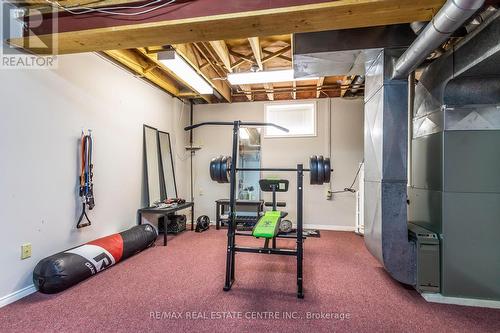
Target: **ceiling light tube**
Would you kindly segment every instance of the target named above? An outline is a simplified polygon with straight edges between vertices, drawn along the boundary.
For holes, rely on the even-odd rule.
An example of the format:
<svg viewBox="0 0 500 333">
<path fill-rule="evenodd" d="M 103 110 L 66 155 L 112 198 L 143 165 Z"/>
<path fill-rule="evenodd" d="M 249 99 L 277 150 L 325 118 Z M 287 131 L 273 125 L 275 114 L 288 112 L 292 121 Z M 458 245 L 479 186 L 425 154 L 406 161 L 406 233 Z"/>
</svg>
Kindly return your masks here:
<svg viewBox="0 0 500 333">
<path fill-rule="evenodd" d="M 315 80 L 319 79 L 316 77 L 298 78 L 294 78 L 294 69 L 288 69 L 284 70 L 262 71 L 254 72 L 229 73 L 227 76 L 228 81 L 233 85 L 271 83 L 282 82 L 298 81 L 309 80 Z"/>
<path fill-rule="evenodd" d="M 158 53 L 158 60 L 177 76 L 181 80 L 185 82 L 191 88 L 200 94 L 213 94 L 213 89 L 211 85 L 202 77 L 197 73 L 195 69 L 191 66 L 178 54 L 172 50 L 161 52 Z"/>
</svg>

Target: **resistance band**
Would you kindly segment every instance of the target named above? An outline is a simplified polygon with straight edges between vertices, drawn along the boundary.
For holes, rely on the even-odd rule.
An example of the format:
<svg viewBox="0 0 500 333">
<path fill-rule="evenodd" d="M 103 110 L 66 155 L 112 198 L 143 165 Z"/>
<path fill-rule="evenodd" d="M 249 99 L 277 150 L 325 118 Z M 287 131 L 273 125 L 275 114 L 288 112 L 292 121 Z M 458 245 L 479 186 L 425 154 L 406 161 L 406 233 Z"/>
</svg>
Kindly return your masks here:
<svg viewBox="0 0 500 333">
<path fill-rule="evenodd" d="M 82 201 L 82 212 L 77 224 L 77 228 L 82 228 L 91 225 L 91 222 L 87 214 L 86 209 L 92 210 L 94 208 L 95 204 L 93 193 L 93 182 L 92 184 L 93 176 L 92 151 L 93 140 L 92 139 L 91 130 L 89 130 L 87 136 L 82 130 L 81 143 L 81 163 L 80 184 L 79 195 Z M 84 216 L 87 222 L 86 223 L 82 223 Z"/>
</svg>

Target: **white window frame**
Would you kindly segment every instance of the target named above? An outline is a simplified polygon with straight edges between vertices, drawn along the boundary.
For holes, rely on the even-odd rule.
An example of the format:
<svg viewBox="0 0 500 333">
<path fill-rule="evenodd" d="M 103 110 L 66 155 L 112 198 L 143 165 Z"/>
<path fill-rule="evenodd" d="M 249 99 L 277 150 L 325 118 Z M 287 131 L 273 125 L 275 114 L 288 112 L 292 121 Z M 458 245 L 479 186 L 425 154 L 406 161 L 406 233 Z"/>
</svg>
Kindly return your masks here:
<svg viewBox="0 0 500 333">
<path fill-rule="evenodd" d="M 302 105 L 306 104 L 308 105 L 312 105 L 313 109 L 313 122 L 314 130 L 312 134 L 291 134 L 286 132 L 282 132 L 282 134 L 268 134 L 268 127 L 265 128 L 264 133 L 264 138 L 296 138 L 307 137 L 305 138 L 317 137 L 317 101 L 295 101 L 293 102 L 269 103 L 264 104 L 264 114 L 265 122 L 269 122 L 268 117 L 267 108 L 270 106 L 274 107 L 282 105 L 283 106 Z M 276 125 L 281 125 L 280 123 Z"/>
</svg>

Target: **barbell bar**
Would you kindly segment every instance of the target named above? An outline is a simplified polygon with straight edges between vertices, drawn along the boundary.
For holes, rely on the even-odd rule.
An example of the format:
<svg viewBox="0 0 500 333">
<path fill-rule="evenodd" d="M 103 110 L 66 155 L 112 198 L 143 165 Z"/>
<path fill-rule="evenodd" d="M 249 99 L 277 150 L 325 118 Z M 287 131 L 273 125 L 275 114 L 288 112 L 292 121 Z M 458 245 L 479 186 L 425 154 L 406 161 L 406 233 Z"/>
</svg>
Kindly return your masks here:
<svg viewBox="0 0 500 333">
<path fill-rule="evenodd" d="M 302 170 L 306 172 L 310 172 L 310 185 L 321 185 L 325 183 L 329 183 L 331 179 L 331 173 L 333 170 L 331 167 L 330 159 L 322 156 L 314 155 L 310 157 L 310 168 Z M 231 156 L 219 156 L 211 160 L 209 170 L 211 179 L 219 183 L 230 183 Z M 273 171 L 292 172 L 296 172 L 297 168 L 236 168 L 236 171 L 241 171 L 245 172 L 250 171 Z"/>
</svg>

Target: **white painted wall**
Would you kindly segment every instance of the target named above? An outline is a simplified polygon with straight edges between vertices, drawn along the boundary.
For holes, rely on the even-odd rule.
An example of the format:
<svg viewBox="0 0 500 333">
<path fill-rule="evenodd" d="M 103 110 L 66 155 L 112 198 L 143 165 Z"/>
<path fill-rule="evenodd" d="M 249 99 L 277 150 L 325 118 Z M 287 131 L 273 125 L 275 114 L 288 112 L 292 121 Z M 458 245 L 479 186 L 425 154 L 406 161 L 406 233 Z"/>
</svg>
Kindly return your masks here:
<svg viewBox="0 0 500 333">
<path fill-rule="evenodd" d="M 2 267 L 0 277 L 0 299 L 31 284 L 33 268 L 39 260 L 47 256 L 96 238 L 127 229 L 136 223 L 136 210 L 145 204 L 145 182 L 143 178 L 143 123 L 171 133 L 176 156 L 175 163 L 179 196 L 188 197 L 188 162 L 184 147 L 187 136 L 182 129 L 190 118 L 188 106 L 94 54 L 59 56 L 59 68 L 55 70 L 0 70 L 0 99 L 1 103 L 0 138 L 0 226 L 0 260 Z M 78 142 L 82 128 L 93 130 L 94 142 L 95 189 L 96 207 L 90 214 L 93 225 L 78 231 L 75 227 L 81 208 L 77 193 L 78 179 Z M 20 260 L 20 250 L 23 243 L 32 243 L 33 257 L 26 260 Z"/>
<path fill-rule="evenodd" d="M 348 100 L 344 99 L 331 99 L 332 164 L 334 169 L 332 186 L 335 191 L 350 186 L 359 165 L 363 157 L 363 99 Z M 215 220 L 215 199 L 228 198 L 229 184 L 217 184 L 209 179 L 209 160 L 221 154 L 231 155 L 231 127 L 218 127 L 200 127 L 195 132 L 195 143 L 204 147 L 196 153 L 194 162 L 196 215 L 206 214 Z M 328 155 L 328 124 L 329 100 L 320 98 L 317 102 L 317 136 L 310 138 L 262 138 L 262 167 L 293 167 L 302 162 L 308 168 L 310 154 Z M 336 194 L 331 202 L 325 198 L 328 186 L 312 186 L 308 184 L 309 180 L 306 173 L 304 199 L 304 224 L 325 229 L 354 230 L 355 224 L 355 194 L 351 193 Z M 195 106 L 194 122 L 245 120 L 250 121 L 264 121 L 264 102 L 200 105 Z M 296 206 L 296 175 L 292 173 L 266 173 L 261 176 L 277 176 L 290 180 L 290 192 L 278 194 L 278 200 L 288 202 L 287 210 L 290 214 L 290 218 L 295 222 Z M 266 194 L 263 199 L 270 200 L 270 195 Z"/>
</svg>

